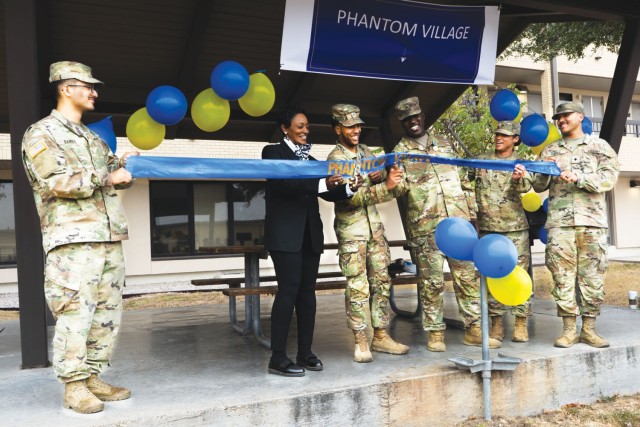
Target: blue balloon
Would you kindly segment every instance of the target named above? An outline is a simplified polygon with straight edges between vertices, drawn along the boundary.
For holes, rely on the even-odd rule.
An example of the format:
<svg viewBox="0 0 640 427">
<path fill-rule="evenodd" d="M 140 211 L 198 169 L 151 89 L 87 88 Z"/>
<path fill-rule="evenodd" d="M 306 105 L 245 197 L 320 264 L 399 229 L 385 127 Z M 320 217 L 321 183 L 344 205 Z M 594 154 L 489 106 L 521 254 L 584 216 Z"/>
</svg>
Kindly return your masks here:
<svg viewBox="0 0 640 427">
<path fill-rule="evenodd" d="M 582 123 L 582 130 L 585 134 L 589 135 L 592 134 L 593 130 L 593 125 L 590 119 L 586 116 L 584 116 Z"/>
<path fill-rule="evenodd" d="M 448 257 L 460 260 L 469 261 L 473 260 L 473 249 L 478 239 L 477 233 L 473 225 L 467 220 L 457 217 L 450 217 L 442 220 L 437 226 L 435 232 L 435 238 L 436 244 L 440 251 Z"/>
<path fill-rule="evenodd" d="M 548 212 L 548 198 L 546 198 L 543 202 L 542 207 L 544 211 L 544 212 Z"/>
<path fill-rule="evenodd" d="M 520 137 L 524 144 L 530 147 L 534 147 L 539 145 L 547 139 L 549 132 L 549 126 L 545 119 L 539 114 L 534 114 L 524 118 L 521 123 L 521 132 Z"/>
<path fill-rule="evenodd" d="M 164 125 L 172 125 L 177 123 L 185 117 L 188 108 L 186 96 L 177 88 L 167 85 L 163 85 L 156 88 L 150 92 L 146 100 L 146 104 L 147 112 L 152 119 L 157 122 Z"/>
<path fill-rule="evenodd" d="M 517 250 L 513 242 L 508 238 L 499 234 L 488 234 L 480 239 L 475 246 L 473 252 L 473 260 L 476 267 L 480 273 L 487 277 L 496 278 L 501 278 L 506 276 L 512 272 L 517 265 L 518 255 Z"/>
<path fill-rule="evenodd" d="M 210 83 L 213 90 L 219 97 L 228 100 L 236 100 L 242 97 L 248 90 L 250 82 L 250 78 L 248 73 L 242 65 L 234 61 L 223 61 L 216 66 L 212 71 L 210 78 Z"/>
<path fill-rule="evenodd" d="M 520 112 L 520 102 L 515 93 L 510 90 L 502 89 L 496 93 L 490 102 L 490 112 L 493 118 L 497 121 L 510 121 L 515 119 Z"/>
<path fill-rule="evenodd" d="M 540 227 L 540 228 L 538 231 L 538 237 L 540 241 L 544 244 L 548 244 L 547 243 L 548 238 L 547 231 L 544 225 Z"/>
<path fill-rule="evenodd" d="M 111 151 L 115 154 L 117 147 L 117 142 L 116 137 L 111 119 L 111 115 L 99 121 L 86 125 L 90 129 L 96 133 L 109 147 Z"/>
</svg>

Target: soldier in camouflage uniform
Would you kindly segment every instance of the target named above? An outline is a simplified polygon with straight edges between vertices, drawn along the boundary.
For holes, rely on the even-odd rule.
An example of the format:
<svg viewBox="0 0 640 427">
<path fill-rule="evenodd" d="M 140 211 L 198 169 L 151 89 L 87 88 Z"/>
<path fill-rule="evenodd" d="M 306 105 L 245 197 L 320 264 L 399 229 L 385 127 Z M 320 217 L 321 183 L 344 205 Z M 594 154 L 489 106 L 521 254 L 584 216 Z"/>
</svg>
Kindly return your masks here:
<svg viewBox="0 0 640 427">
<path fill-rule="evenodd" d="M 445 257 L 439 250 L 435 242 L 435 228 L 442 219 L 449 217 L 458 217 L 469 220 L 475 203 L 465 192 L 472 193 L 470 185 L 467 180 L 463 188 L 457 167 L 443 164 L 432 164 L 428 162 L 404 162 L 405 178 L 395 191 L 405 193 L 407 198 L 407 226 L 420 276 L 418 283 L 421 301 L 423 305 L 423 329 L 428 332 L 428 350 L 436 352 L 445 351 L 444 334 L 446 327 L 443 318 L 443 299 L 444 285 L 443 268 Z M 421 111 L 417 96 L 396 103 L 396 111 L 406 135 L 399 142 L 393 150 L 398 153 L 425 154 L 449 157 L 453 156 L 452 147 L 442 135 L 429 135 L 424 126 L 424 115 Z M 480 321 L 480 301 L 479 282 L 476 278 L 473 262 L 456 260 L 446 256 L 453 278 L 453 283 L 460 314 L 463 318 L 465 327 L 464 344 L 478 346 L 482 344 Z M 501 342 L 490 338 L 490 348 L 500 348 Z"/>
<path fill-rule="evenodd" d="M 124 259 L 121 242 L 129 237 L 125 214 L 115 189 L 129 187 L 133 181 L 131 175 L 124 167 L 127 157 L 138 152 L 126 153 L 120 161 L 101 138 L 81 122 L 82 113 L 93 110 L 98 93 L 94 85 L 103 83 L 91 76 L 91 68 L 80 63 L 64 61 L 51 64 L 49 81 L 54 84 L 57 94 L 57 107 L 50 115 L 29 127 L 24 136 L 22 146 L 23 163 L 32 188 L 41 223 L 44 250 L 46 254 L 45 277 L 45 295 L 48 305 L 56 320 L 55 335 L 53 339 L 53 363 L 55 374 L 65 385 L 64 406 L 80 413 L 91 413 L 103 410 L 103 401 L 123 400 L 131 397 L 128 389 L 112 386 L 97 377 L 109 363 L 120 326 L 124 280 Z"/>
<path fill-rule="evenodd" d="M 375 204 L 394 199 L 391 191 L 402 179 L 402 170 L 394 166 L 387 176 L 386 182 L 382 182 L 384 174 L 380 171 L 373 172 L 363 177 L 361 186 L 350 199 L 335 202 L 335 218 L 334 227 L 339 243 L 338 253 L 341 270 L 347 281 L 345 293 L 345 302 L 349 328 L 353 330 L 355 337 L 354 361 L 359 362 L 371 362 L 372 358 L 365 331 L 370 321 L 374 329 L 374 336 L 371 346 L 371 350 L 393 354 L 406 354 L 409 350 L 408 346 L 395 342 L 386 332 L 389 321 L 388 306 L 391 282 L 388 270 L 390 259 L 389 250 L 382 223 Z M 351 160 L 356 162 L 355 173 L 358 174 L 359 163 L 362 159 L 375 157 L 367 145 L 359 144 L 362 121 L 359 116 L 360 110 L 356 105 L 338 104 L 332 107 L 332 124 L 338 137 L 337 144 L 328 156 L 328 160 Z"/>
<path fill-rule="evenodd" d="M 549 189 L 548 215 L 546 223 L 548 238 L 546 249 L 546 264 L 554 279 L 553 295 L 557 305 L 557 315 L 563 319 L 563 334 L 553 343 L 557 347 L 568 348 L 579 341 L 598 348 L 609 347 L 609 342 L 595 332 L 595 319 L 599 314 L 604 295 L 604 274 L 607 268 L 607 230 L 608 226 L 605 193 L 614 188 L 619 172 L 617 155 L 607 142 L 592 135 L 585 135 L 582 129 L 584 114 L 583 105 L 577 102 L 568 102 L 558 106 L 554 117 L 562 134 L 562 138 L 544 148 L 540 156 L 546 160 L 555 161 L 562 171 L 560 176 L 536 175 L 533 182 L 534 189 L 539 192 Z M 582 316 L 581 335 L 577 335 L 576 318 Z M 580 304 L 576 298 L 576 286 L 580 296 Z"/>
<path fill-rule="evenodd" d="M 475 190 L 478 224 L 481 236 L 491 233 L 501 234 L 512 240 L 518 252 L 518 265 L 527 271 L 529 267 L 530 259 L 529 225 L 522 205 L 521 194 L 530 191 L 532 187 L 532 178 L 522 165 L 516 165 L 514 172 L 480 169 L 469 169 L 468 174 L 469 182 L 475 182 Z M 520 144 L 520 124 L 508 121 L 499 122 L 494 133 L 495 150 L 479 157 L 484 159 L 497 160 L 517 160 L 518 157 L 514 147 Z M 530 304 L 528 300 L 523 304 L 513 307 L 511 311 L 516 317 L 512 342 L 528 342 L 527 318 L 530 314 Z M 506 312 L 506 307 L 490 296 L 489 303 L 489 314 L 491 318 L 490 337 L 502 341 L 504 337 L 503 316 Z"/>
</svg>

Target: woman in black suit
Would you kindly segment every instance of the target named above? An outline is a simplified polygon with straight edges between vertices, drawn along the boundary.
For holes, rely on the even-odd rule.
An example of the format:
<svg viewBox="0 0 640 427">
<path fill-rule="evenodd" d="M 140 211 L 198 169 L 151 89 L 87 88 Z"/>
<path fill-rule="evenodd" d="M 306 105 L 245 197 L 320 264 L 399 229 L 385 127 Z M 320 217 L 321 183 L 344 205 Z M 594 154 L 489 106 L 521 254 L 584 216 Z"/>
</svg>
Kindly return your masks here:
<svg viewBox="0 0 640 427">
<path fill-rule="evenodd" d="M 271 312 L 271 340 L 272 354 L 269 364 L 268 373 L 287 376 L 304 376 L 305 369 L 317 371 L 324 369 L 322 363 L 311 350 L 315 321 L 316 307 L 315 284 L 324 241 L 323 230 L 317 197 L 330 201 L 341 200 L 348 197 L 341 175 L 334 175 L 323 179 L 300 179 L 268 180 L 266 185 L 265 247 L 269 252 L 274 264 L 278 285 L 278 289 Z M 283 134 L 282 139 L 277 145 L 264 146 L 262 159 L 312 161 L 317 160 L 309 155 L 311 144 L 307 141 L 309 126 L 305 111 L 299 107 L 290 107 L 282 113 L 278 123 Z M 297 315 L 298 338 L 297 363 L 293 363 L 286 355 L 287 338 L 294 307 Z"/>
</svg>

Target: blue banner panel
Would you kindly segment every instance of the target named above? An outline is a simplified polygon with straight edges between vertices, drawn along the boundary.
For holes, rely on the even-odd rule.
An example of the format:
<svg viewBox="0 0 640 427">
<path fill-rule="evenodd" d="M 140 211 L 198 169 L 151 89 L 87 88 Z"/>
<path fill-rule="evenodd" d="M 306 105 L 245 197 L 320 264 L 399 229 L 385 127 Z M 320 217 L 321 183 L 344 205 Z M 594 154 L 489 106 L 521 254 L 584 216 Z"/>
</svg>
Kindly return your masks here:
<svg viewBox="0 0 640 427">
<path fill-rule="evenodd" d="M 312 7 L 308 0 L 297 0 L 301 3 L 293 5 L 293 1 L 287 1 L 281 58 L 282 69 L 408 81 L 422 81 L 473 84 L 491 83 L 494 78 L 499 12 L 496 6 L 445 6 L 406 0 L 314 0 L 311 13 L 302 4 Z M 304 45 L 306 33 L 300 22 L 308 19 L 311 26 L 308 45 Z"/>
<path fill-rule="evenodd" d="M 141 156 L 132 156 L 127 159 L 127 168 L 134 178 L 177 179 L 224 179 L 228 180 L 259 179 L 323 178 L 337 173 L 347 177 L 352 175 L 356 165 L 354 161 L 314 161 L 304 162 L 293 160 L 228 159 L 169 157 Z M 429 162 L 485 169 L 512 171 L 516 164 L 523 164 L 529 172 L 558 176 L 561 172 L 554 162 L 531 161 L 466 159 L 421 155 L 392 153 L 383 156 L 360 160 L 360 171 L 367 173 L 397 164 L 401 165 L 406 162 Z"/>
</svg>

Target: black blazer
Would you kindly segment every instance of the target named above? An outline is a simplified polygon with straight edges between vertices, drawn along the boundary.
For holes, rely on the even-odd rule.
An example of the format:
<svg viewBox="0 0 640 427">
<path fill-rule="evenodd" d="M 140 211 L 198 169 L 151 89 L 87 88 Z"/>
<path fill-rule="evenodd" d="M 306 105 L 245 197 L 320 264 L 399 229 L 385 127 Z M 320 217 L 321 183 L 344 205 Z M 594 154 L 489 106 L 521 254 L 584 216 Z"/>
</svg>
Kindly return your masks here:
<svg viewBox="0 0 640 427">
<path fill-rule="evenodd" d="M 266 207 L 264 241 L 265 249 L 271 251 L 298 252 L 302 249 L 305 227 L 308 223 L 314 251 L 319 254 L 323 252 L 324 237 L 317 196 L 329 201 L 342 200 L 348 198 L 345 188 L 346 184 L 340 186 L 335 189 L 319 194 L 318 189 L 319 178 L 310 179 L 275 179 L 267 180 L 265 196 L 265 203 Z M 282 141 L 278 144 L 268 145 L 263 148 L 262 159 L 285 160 L 298 160 L 298 156 Z M 317 160 L 310 156 L 309 161 Z"/>
</svg>

